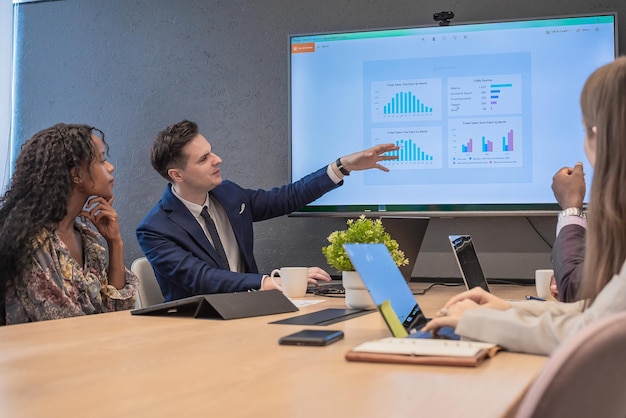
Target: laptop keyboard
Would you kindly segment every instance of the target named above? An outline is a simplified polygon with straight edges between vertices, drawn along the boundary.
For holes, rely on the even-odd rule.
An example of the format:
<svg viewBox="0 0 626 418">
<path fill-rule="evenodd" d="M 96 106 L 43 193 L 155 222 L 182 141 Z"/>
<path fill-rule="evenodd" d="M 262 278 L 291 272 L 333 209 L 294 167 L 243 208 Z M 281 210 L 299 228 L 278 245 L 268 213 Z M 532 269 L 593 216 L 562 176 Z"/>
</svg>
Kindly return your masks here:
<svg viewBox="0 0 626 418">
<path fill-rule="evenodd" d="M 341 283 L 332 283 L 328 284 L 322 284 L 318 286 L 312 286 L 307 288 L 307 293 L 311 293 L 315 295 L 341 295 L 345 294 L 345 289 Z"/>
</svg>

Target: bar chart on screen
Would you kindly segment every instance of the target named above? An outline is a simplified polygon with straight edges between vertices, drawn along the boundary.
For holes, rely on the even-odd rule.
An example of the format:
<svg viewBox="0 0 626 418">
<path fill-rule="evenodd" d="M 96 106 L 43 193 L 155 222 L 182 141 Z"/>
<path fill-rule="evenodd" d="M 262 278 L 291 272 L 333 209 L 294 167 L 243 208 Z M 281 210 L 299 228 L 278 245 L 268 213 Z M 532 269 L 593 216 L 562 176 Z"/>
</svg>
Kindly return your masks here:
<svg viewBox="0 0 626 418">
<path fill-rule="evenodd" d="M 463 168 L 474 167 L 478 168 L 493 167 L 519 167 L 523 165 L 522 117 L 504 117 L 503 118 L 455 119 L 450 121 L 448 128 L 449 147 L 448 151 L 450 167 Z"/>
<path fill-rule="evenodd" d="M 509 75 L 486 76 L 452 77 L 448 79 L 448 109 L 452 117 L 504 114 L 522 114 L 522 74 L 507 74 Z"/>
<path fill-rule="evenodd" d="M 442 117 L 442 100 L 441 96 L 442 82 L 440 78 L 430 78 L 427 79 L 393 80 L 372 82 L 371 89 L 371 115 L 372 123 L 409 121 L 413 122 L 428 121 L 440 121 Z"/>
<path fill-rule="evenodd" d="M 426 126 L 422 127 L 400 128 L 395 129 L 391 128 L 372 129 L 372 145 L 376 145 L 380 143 L 393 143 L 401 148 L 397 150 L 386 154 L 399 157 L 394 161 L 386 161 L 386 165 L 395 169 L 437 169 L 442 167 L 443 158 L 442 151 L 442 130 L 440 126 Z"/>
</svg>

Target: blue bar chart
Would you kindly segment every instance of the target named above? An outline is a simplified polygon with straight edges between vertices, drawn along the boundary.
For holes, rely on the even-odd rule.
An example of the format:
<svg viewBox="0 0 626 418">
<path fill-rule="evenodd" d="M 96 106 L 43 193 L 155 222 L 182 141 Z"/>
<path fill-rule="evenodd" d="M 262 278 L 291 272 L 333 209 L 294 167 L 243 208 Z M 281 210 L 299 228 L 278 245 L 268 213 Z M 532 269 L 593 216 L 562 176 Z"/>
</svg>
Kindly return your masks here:
<svg viewBox="0 0 626 418">
<path fill-rule="evenodd" d="M 455 117 L 485 115 L 508 114 L 520 114 L 522 110 L 522 78 L 520 74 L 508 74 L 504 75 L 492 75 L 465 77 L 450 77 L 448 84 L 448 110 L 451 116 Z"/>
<path fill-rule="evenodd" d="M 389 155 L 398 156 L 397 160 L 389 161 L 385 161 L 385 165 L 397 169 L 411 169 L 442 168 L 442 132 L 440 127 L 423 127 L 418 128 L 396 129 L 374 129 L 372 132 L 372 146 L 382 143 L 395 143 L 399 148 L 399 150 L 390 152 L 384 155 Z"/>
<path fill-rule="evenodd" d="M 465 144 L 461 144 L 461 152 L 465 153 L 469 153 L 473 152 L 473 138 L 470 138 Z"/>
<path fill-rule="evenodd" d="M 396 80 L 373 82 L 371 90 L 371 117 L 373 123 L 404 121 L 437 121 L 442 119 L 442 83 L 440 78 L 429 79 Z"/>
<path fill-rule="evenodd" d="M 506 166 L 511 167 L 519 167 L 523 164 L 522 117 L 504 117 L 502 118 L 480 118 L 458 119 L 451 120 L 448 126 L 448 148 L 449 164 L 453 167 L 461 168 L 474 167 L 478 168 Z"/>
<path fill-rule="evenodd" d="M 505 152 L 511 152 L 515 150 L 514 141 L 514 132 L 511 128 L 506 134 L 502 136 L 501 141 L 501 147 L 500 151 Z M 481 139 L 481 143 L 480 152 L 494 152 L 494 142 L 482 135 Z M 470 138 L 465 144 L 461 144 L 461 152 L 466 153 L 470 153 L 474 152 L 474 138 Z"/>
<path fill-rule="evenodd" d="M 421 147 L 414 143 L 412 138 L 395 140 L 395 144 L 401 148 L 399 150 L 387 153 L 386 155 L 393 155 L 398 156 L 398 162 L 433 161 L 433 156 L 423 151 Z"/>
<path fill-rule="evenodd" d="M 433 109 L 432 107 L 426 105 L 410 91 L 398 92 L 388 103 L 383 106 L 383 115 L 419 113 L 432 113 Z"/>
</svg>

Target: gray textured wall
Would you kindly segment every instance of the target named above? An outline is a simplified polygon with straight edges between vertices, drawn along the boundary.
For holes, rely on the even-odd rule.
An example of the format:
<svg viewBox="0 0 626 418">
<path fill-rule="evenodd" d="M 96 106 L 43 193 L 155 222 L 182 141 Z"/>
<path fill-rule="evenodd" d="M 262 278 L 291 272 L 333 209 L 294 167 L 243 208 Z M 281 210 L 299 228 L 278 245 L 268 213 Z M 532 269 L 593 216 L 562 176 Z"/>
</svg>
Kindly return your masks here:
<svg viewBox="0 0 626 418">
<path fill-rule="evenodd" d="M 158 130 L 185 117 L 196 121 L 223 160 L 222 175 L 246 187 L 270 188 L 288 181 L 288 145 L 287 34 L 320 31 L 430 24 L 435 11 L 454 10 L 457 22 L 614 11 L 626 16 L 626 2 L 616 0 L 594 1 L 572 0 L 459 0 L 443 1 L 427 0 L 361 1 L 349 0 L 57 0 L 16 5 L 18 30 L 14 140 L 21 142 L 40 129 L 59 122 L 92 124 L 102 129 L 111 148 L 111 160 L 116 166 L 116 204 L 123 228 L 127 264 L 142 255 L 133 230 L 149 208 L 157 202 L 166 183 L 151 169 L 146 152 Z M 478 218 L 432 219 L 413 274 L 417 277 L 459 277 L 446 237 L 450 233 L 472 233 L 488 278 L 531 278 L 535 269 L 550 267 L 550 247 L 539 235 L 553 242 L 555 222 L 551 217 Z M 284 265 L 318 265 L 328 269 L 320 249 L 330 231 L 344 226 L 342 219 L 285 217 L 256 224 L 256 253 L 260 268 L 265 272 Z M 626 45 L 624 31 L 620 32 L 620 45 Z"/>
</svg>

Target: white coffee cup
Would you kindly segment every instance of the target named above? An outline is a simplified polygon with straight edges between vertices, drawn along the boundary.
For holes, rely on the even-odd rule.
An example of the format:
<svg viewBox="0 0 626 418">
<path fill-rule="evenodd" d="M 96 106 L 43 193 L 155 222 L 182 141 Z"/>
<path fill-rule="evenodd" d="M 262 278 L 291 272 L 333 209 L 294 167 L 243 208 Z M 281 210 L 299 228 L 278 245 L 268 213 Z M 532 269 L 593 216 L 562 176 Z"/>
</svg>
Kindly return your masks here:
<svg viewBox="0 0 626 418">
<path fill-rule="evenodd" d="M 270 277 L 278 289 L 282 291 L 285 296 L 295 298 L 300 297 L 304 297 L 306 294 L 308 279 L 308 267 L 284 267 L 279 269 L 275 269 L 271 272 Z M 276 274 L 279 274 L 280 278 L 280 284 L 276 279 Z"/>
<path fill-rule="evenodd" d="M 537 296 L 542 299 L 549 300 L 553 299 L 552 295 L 551 297 L 550 286 L 551 280 L 554 273 L 553 269 L 540 269 L 535 271 L 535 281 Z"/>
</svg>

